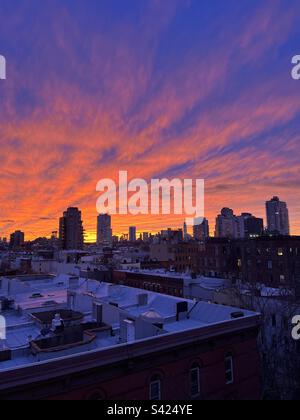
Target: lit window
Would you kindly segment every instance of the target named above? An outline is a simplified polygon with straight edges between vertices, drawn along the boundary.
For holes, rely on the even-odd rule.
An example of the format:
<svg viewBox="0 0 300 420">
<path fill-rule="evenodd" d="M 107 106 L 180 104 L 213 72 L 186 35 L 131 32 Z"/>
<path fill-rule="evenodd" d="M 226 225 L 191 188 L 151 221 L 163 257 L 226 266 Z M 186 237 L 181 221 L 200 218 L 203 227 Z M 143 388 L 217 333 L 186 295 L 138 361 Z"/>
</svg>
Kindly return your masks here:
<svg viewBox="0 0 300 420">
<path fill-rule="evenodd" d="M 150 400 L 155 401 L 157 401 L 161 400 L 161 383 L 160 379 L 153 379 L 150 384 Z"/>
<path fill-rule="evenodd" d="M 190 370 L 190 389 L 191 397 L 194 398 L 199 396 L 200 394 L 200 370 L 198 366 L 194 367 Z"/>
<path fill-rule="evenodd" d="M 227 355 L 225 358 L 225 372 L 226 384 L 228 385 L 233 383 L 234 381 L 233 363 L 233 359 L 232 355 Z"/>
<path fill-rule="evenodd" d="M 283 256 L 284 254 L 283 250 L 284 249 L 280 248 L 278 250 L 278 256 Z"/>
</svg>

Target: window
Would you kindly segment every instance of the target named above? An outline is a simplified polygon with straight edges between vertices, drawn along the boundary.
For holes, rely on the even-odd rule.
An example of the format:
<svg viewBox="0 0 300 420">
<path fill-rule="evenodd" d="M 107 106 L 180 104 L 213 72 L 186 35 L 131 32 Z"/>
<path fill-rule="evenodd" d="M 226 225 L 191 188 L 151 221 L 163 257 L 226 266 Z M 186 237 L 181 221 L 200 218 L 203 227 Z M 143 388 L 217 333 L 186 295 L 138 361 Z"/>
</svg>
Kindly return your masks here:
<svg viewBox="0 0 300 420">
<path fill-rule="evenodd" d="M 285 284 L 285 276 L 284 275 L 280 275 L 280 282 L 281 284 Z"/>
<path fill-rule="evenodd" d="M 200 394 L 200 370 L 199 366 L 194 366 L 190 371 L 190 393 L 192 398 L 198 397 Z"/>
<path fill-rule="evenodd" d="M 161 380 L 158 378 L 153 378 L 150 384 L 150 400 L 153 401 L 157 401 L 161 400 Z"/>
<path fill-rule="evenodd" d="M 268 269 L 271 270 L 273 269 L 273 263 L 270 259 L 268 262 Z"/>
<path fill-rule="evenodd" d="M 228 385 L 233 383 L 234 381 L 233 362 L 233 357 L 231 354 L 227 354 L 225 358 L 225 372 L 226 384 Z"/>
<path fill-rule="evenodd" d="M 279 248 L 278 251 L 278 256 L 283 256 L 284 254 L 284 252 L 282 248 Z"/>
</svg>

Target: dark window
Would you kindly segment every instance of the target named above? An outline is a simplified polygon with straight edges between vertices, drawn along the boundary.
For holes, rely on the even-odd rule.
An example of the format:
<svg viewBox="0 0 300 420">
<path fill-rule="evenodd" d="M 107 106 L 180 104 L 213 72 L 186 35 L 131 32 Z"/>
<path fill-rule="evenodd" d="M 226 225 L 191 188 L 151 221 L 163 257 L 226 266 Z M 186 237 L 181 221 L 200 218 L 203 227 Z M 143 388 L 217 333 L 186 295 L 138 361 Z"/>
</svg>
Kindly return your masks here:
<svg viewBox="0 0 300 420">
<path fill-rule="evenodd" d="M 192 398 L 198 397 L 200 394 L 200 369 L 198 366 L 194 366 L 190 371 L 190 393 Z"/>
<path fill-rule="evenodd" d="M 233 383 L 234 381 L 233 362 L 233 357 L 231 354 L 227 354 L 225 358 L 225 372 L 226 384 L 228 385 Z"/>
<path fill-rule="evenodd" d="M 152 378 L 150 385 L 149 394 L 149 399 L 154 401 L 158 401 L 161 400 L 161 381 L 160 379 L 156 377 L 157 378 Z"/>
</svg>

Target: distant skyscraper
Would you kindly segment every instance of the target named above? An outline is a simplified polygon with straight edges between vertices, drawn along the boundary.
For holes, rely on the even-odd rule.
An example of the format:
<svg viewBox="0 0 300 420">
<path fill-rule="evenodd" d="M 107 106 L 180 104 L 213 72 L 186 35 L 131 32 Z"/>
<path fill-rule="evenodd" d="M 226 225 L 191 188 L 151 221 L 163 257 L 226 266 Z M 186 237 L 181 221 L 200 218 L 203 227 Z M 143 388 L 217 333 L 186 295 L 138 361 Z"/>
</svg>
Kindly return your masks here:
<svg viewBox="0 0 300 420">
<path fill-rule="evenodd" d="M 216 225 L 215 236 L 219 238 L 229 238 L 233 239 L 242 237 L 242 233 L 240 231 L 240 225 L 238 219 L 234 214 L 233 210 L 228 208 L 223 208 L 220 215 L 218 215 L 216 221 Z"/>
<path fill-rule="evenodd" d="M 83 225 L 81 215 L 81 211 L 77 208 L 69 208 L 63 215 L 60 219 L 59 230 L 59 237 L 63 250 L 79 250 L 83 249 L 84 241 L 83 229 Z"/>
<path fill-rule="evenodd" d="M 16 248 L 21 247 L 24 243 L 25 239 L 25 235 L 23 232 L 19 231 L 15 231 L 10 237 L 10 245 L 12 248 Z"/>
<path fill-rule="evenodd" d="M 193 236 L 195 240 L 203 241 L 209 238 L 209 224 L 207 219 L 204 219 L 202 223 L 202 224 L 193 226 Z"/>
<path fill-rule="evenodd" d="M 148 242 L 150 237 L 149 234 L 149 232 L 143 232 L 143 236 L 142 234 L 143 240 L 144 242 Z"/>
<path fill-rule="evenodd" d="M 129 228 L 129 241 L 131 242 L 135 242 L 136 240 L 137 231 L 136 227 L 133 226 Z"/>
<path fill-rule="evenodd" d="M 233 210 L 228 208 L 223 208 L 220 215 L 216 218 L 216 227 L 215 236 L 220 238 L 239 239 L 248 238 L 257 236 L 261 236 L 263 233 L 263 219 L 257 218 L 249 213 L 243 213 L 239 216 L 234 215 Z"/>
<path fill-rule="evenodd" d="M 188 231 L 186 222 L 184 222 L 183 229 L 183 239 L 186 240 L 188 239 Z"/>
<path fill-rule="evenodd" d="M 263 234 L 264 228 L 264 224 L 263 219 L 259 218 L 256 217 L 249 213 L 242 213 L 241 216 L 238 216 L 239 224 L 239 229 L 241 236 L 241 238 L 248 238 L 262 236 Z"/>
<path fill-rule="evenodd" d="M 101 214 L 98 216 L 97 223 L 97 243 L 98 245 L 102 245 L 111 246 L 112 244 L 112 233 L 111 220 L 111 216 L 107 214 Z"/>
<path fill-rule="evenodd" d="M 288 208 L 286 203 L 281 201 L 278 197 L 273 197 L 271 200 L 266 202 L 267 221 L 268 227 L 268 231 L 271 233 L 277 233 L 283 235 L 290 235 L 289 216 Z"/>
</svg>

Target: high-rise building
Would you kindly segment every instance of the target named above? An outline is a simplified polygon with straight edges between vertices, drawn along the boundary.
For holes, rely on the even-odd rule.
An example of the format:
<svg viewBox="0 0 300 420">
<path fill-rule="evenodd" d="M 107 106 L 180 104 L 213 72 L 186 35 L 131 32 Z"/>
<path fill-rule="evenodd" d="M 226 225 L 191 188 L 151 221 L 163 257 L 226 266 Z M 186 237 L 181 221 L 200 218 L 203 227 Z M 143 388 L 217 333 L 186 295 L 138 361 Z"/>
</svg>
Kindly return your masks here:
<svg viewBox="0 0 300 420">
<path fill-rule="evenodd" d="M 188 233 L 187 224 L 188 223 L 184 222 L 183 229 L 183 239 L 186 240 L 188 239 Z"/>
<path fill-rule="evenodd" d="M 137 231 L 136 227 L 133 226 L 129 228 L 129 241 L 132 242 L 136 242 L 136 239 Z"/>
<path fill-rule="evenodd" d="M 204 218 L 203 222 L 201 224 L 193 226 L 193 236 L 195 240 L 204 241 L 209 238 L 209 224 L 208 220 Z"/>
<path fill-rule="evenodd" d="M 97 243 L 98 245 L 111 246 L 112 244 L 112 233 L 111 220 L 111 216 L 107 214 L 99 214 L 97 220 Z"/>
<path fill-rule="evenodd" d="M 14 248 L 18 248 L 22 246 L 23 245 L 25 240 L 25 236 L 24 232 L 19 231 L 15 231 L 15 232 L 11 234 L 10 239 L 10 247 Z"/>
<path fill-rule="evenodd" d="M 81 214 L 81 211 L 77 208 L 72 208 L 67 208 L 67 210 L 60 219 L 59 228 L 59 238 L 61 243 L 62 249 L 67 250 L 78 250 L 83 249 L 84 242 L 83 225 Z"/>
<path fill-rule="evenodd" d="M 267 224 L 269 233 L 273 233 L 283 235 L 290 235 L 289 216 L 288 208 L 286 203 L 281 201 L 278 197 L 273 197 L 271 200 L 266 202 Z"/>
<path fill-rule="evenodd" d="M 239 216 L 234 215 L 234 211 L 228 208 L 223 208 L 220 215 L 217 217 L 216 224 L 216 228 L 215 237 L 220 238 L 237 239 L 241 239 L 260 236 L 263 234 L 263 219 L 257 218 L 250 213 L 243 213 Z"/>
<path fill-rule="evenodd" d="M 264 228 L 264 224 L 263 219 L 255 217 L 250 213 L 242 213 L 241 216 L 238 216 L 239 223 L 240 227 L 240 230 L 239 228 L 241 234 L 240 238 L 249 238 L 258 237 L 263 235 Z"/>
<path fill-rule="evenodd" d="M 220 215 L 217 216 L 216 223 L 215 237 L 220 238 L 228 238 L 232 239 L 239 238 L 243 237 L 243 232 L 241 232 L 241 227 L 238 218 L 234 214 L 233 210 L 228 208 L 223 208 Z"/>
</svg>

